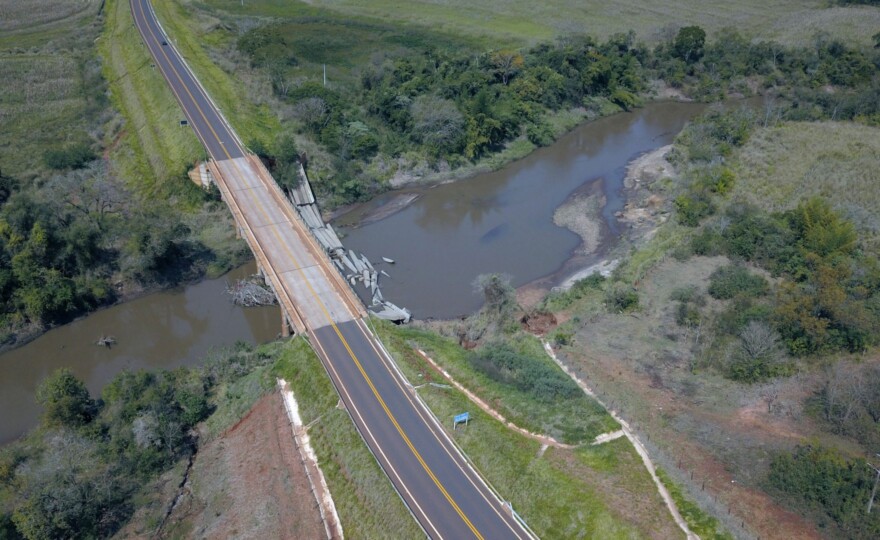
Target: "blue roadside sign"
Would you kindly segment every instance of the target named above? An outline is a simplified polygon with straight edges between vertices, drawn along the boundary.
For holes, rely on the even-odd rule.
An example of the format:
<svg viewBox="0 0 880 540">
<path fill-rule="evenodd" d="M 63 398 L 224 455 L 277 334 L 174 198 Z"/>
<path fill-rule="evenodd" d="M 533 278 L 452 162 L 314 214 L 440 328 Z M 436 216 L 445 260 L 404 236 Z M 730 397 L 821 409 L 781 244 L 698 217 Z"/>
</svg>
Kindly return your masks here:
<svg viewBox="0 0 880 540">
<path fill-rule="evenodd" d="M 469 414 L 470 413 L 466 412 L 454 416 L 454 420 L 453 427 L 455 428 L 459 423 L 463 423 L 467 424 L 469 420 Z"/>
</svg>

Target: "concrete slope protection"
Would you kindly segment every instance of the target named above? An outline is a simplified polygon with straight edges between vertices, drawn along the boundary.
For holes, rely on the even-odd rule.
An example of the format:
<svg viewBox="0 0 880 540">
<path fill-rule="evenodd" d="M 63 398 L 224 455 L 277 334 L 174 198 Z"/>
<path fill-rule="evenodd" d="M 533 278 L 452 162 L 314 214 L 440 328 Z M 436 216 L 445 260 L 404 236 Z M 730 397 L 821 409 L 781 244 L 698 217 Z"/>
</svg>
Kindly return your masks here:
<svg viewBox="0 0 880 540">
<path fill-rule="evenodd" d="M 352 305 L 331 272 L 335 272 L 300 223 L 284 205 L 277 188 L 258 168 L 161 28 L 148 0 L 130 0 L 134 21 L 154 59 L 179 102 L 189 122 L 207 150 L 221 176 L 215 180 L 273 286 L 281 304 L 297 312 L 286 314 L 301 321 L 361 436 L 428 537 L 441 539 L 488 538 L 530 538 L 531 534 L 524 529 L 464 458 L 428 410 L 421 405 L 381 344 L 361 318 L 362 312 Z"/>
</svg>

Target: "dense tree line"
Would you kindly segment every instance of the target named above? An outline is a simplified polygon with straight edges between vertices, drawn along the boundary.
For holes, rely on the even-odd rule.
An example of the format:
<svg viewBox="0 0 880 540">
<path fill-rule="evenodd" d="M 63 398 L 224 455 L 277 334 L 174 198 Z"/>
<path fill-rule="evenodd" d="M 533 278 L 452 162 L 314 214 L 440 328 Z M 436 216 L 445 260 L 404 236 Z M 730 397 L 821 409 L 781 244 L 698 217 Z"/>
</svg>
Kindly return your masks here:
<svg viewBox="0 0 880 540">
<path fill-rule="evenodd" d="M 414 148 L 433 161 L 444 160 L 454 167 L 496 151 L 515 138 L 525 135 L 538 146 L 554 141 L 553 131 L 544 120 L 545 113 L 571 107 L 600 106 L 591 98 L 602 98 L 627 109 L 639 103 L 638 94 L 647 88 L 639 59 L 645 51 L 635 47 L 633 34 L 618 36 L 602 44 L 587 36 L 572 37 L 524 51 L 502 49 L 477 53 L 472 50 L 444 49 L 423 45 L 406 56 L 390 56 L 361 67 L 356 86 L 331 89 L 310 81 L 291 86 L 284 75 L 285 67 L 297 62 L 283 32 L 272 26 L 249 31 L 238 40 L 238 47 L 256 67 L 267 69 L 277 96 L 292 104 L 300 128 L 334 155 L 338 179 L 328 188 L 339 201 L 358 199 L 378 188 L 378 179 L 370 177 L 363 165 L 378 154 L 394 157 Z"/>
<path fill-rule="evenodd" d="M 265 355 L 239 346 L 218 354 L 202 368 L 152 372 L 123 372 L 105 387 L 98 398 L 93 398 L 82 382 L 65 369 L 58 370 L 41 383 L 36 397 L 44 409 L 40 427 L 24 438 L 0 450 L 0 538 L 109 538 L 128 520 L 135 508 L 133 497 L 154 478 L 180 460 L 196 452 L 198 442 L 193 427 L 213 412 L 212 395 L 220 385 L 229 384 L 271 360 Z"/>
<path fill-rule="evenodd" d="M 315 51 L 300 51 L 301 45 L 286 34 L 284 22 L 252 29 L 241 36 L 236 45 L 255 67 L 268 73 L 275 95 L 292 105 L 300 129 L 333 154 L 335 177 L 326 185 L 317 185 L 336 203 L 366 197 L 381 188 L 383 179 L 367 165 L 377 157 L 394 158 L 415 150 L 433 163 L 443 162 L 453 168 L 498 151 L 512 140 L 523 137 L 538 146 L 552 143 L 556 134 L 547 121 L 549 113 L 579 107 L 605 112 L 608 106 L 626 109 L 636 106 L 648 95 L 649 81 L 657 78 L 695 98 L 712 102 L 733 93 L 771 92 L 779 97 L 774 115 L 795 119 L 837 118 L 880 122 L 880 84 L 876 77 L 880 53 L 851 47 L 819 35 L 811 47 L 791 48 L 775 42 L 751 42 L 733 30 L 723 30 L 711 42 L 699 26 L 683 27 L 653 48 L 637 42 L 633 33 L 616 35 L 603 42 L 584 35 L 567 36 L 523 50 L 499 49 L 479 52 L 471 47 L 434 47 L 426 40 L 409 40 L 408 53 L 379 55 L 356 70 L 358 82 L 331 88 L 306 80 L 291 80 L 286 72 L 298 62 L 297 55 L 313 56 Z"/>
<path fill-rule="evenodd" d="M 108 168 L 104 161 L 92 161 L 83 165 L 77 161 L 74 167 L 67 163 L 62 171 L 46 175 L 46 179 L 24 185 L 11 179 L 4 179 L 0 202 L 0 343 L 14 340 L 17 331 L 29 327 L 42 327 L 65 321 L 78 314 L 114 301 L 120 293 L 118 286 L 123 284 L 144 286 L 176 282 L 195 271 L 197 262 L 213 256 L 169 206 L 144 206 Z M 178 193 L 191 198 L 195 204 L 209 204 L 210 198 L 181 177 Z"/>
</svg>

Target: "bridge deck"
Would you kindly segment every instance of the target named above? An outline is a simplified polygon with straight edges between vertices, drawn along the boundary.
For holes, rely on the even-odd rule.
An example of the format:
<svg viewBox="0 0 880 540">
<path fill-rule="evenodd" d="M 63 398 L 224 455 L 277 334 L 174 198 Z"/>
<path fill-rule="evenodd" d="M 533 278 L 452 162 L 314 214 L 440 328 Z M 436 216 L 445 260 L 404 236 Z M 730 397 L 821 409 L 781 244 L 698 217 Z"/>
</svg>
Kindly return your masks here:
<svg viewBox="0 0 880 540">
<path fill-rule="evenodd" d="M 365 310 L 331 262 L 305 228 L 259 160 L 247 152 L 161 28 L 148 0 L 129 0 L 134 20 L 150 51 L 196 133 L 214 159 L 208 164 L 223 196 L 288 317 L 297 330 L 307 335 L 336 387 L 345 407 L 376 459 L 429 537 L 438 539 L 483 538 L 531 538 L 530 532 L 525 531 L 453 444 L 446 433 L 421 403 L 364 321 Z"/>
<path fill-rule="evenodd" d="M 268 280 L 277 279 L 276 292 L 280 293 L 278 286 L 289 294 L 293 306 L 285 306 L 286 311 L 296 310 L 308 328 L 319 328 L 334 322 L 346 322 L 353 319 L 352 313 L 326 273 L 324 261 L 319 260 L 320 255 L 313 253 L 292 217 L 283 209 L 286 203 L 278 201 L 272 186 L 267 185 L 253 162 L 245 158 L 215 161 L 215 166 L 220 175 L 215 181 L 223 184 L 235 203 L 246 218 L 240 225 L 250 230 L 263 251 L 273 275 L 267 276 Z"/>
</svg>

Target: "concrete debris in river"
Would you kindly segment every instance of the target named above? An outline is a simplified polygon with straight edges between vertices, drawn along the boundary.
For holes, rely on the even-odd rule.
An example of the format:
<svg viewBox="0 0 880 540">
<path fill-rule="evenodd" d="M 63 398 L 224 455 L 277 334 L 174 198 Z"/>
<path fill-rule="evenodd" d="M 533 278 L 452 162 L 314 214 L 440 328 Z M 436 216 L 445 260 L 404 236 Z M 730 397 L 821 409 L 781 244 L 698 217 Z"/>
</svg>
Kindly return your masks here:
<svg viewBox="0 0 880 540">
<path fill-rule="evenodd" d="M 335 231 L 329 224 L 325 224 L 318 208 L 304 169 L 300 165 L 299 169 L 300 181 L 289 194 L 290 201 L 314 237 L 322 246 L 338 270 L 354 288 L 359 280 L 366 289 L 371 299 L 370 312 L 380 318 L 406 324 L 411 318 L 411 312 L 383 299 L 379 286 L 379 274 L 364 254 L 359 255 L 350 249 L 346 251 Z M 390 264 L 395 262 L 391 259 L 382 256 L 383 261 Z M 381 271 L 385 276 L 390 277 L 387 272 Z"/>
</svg>

